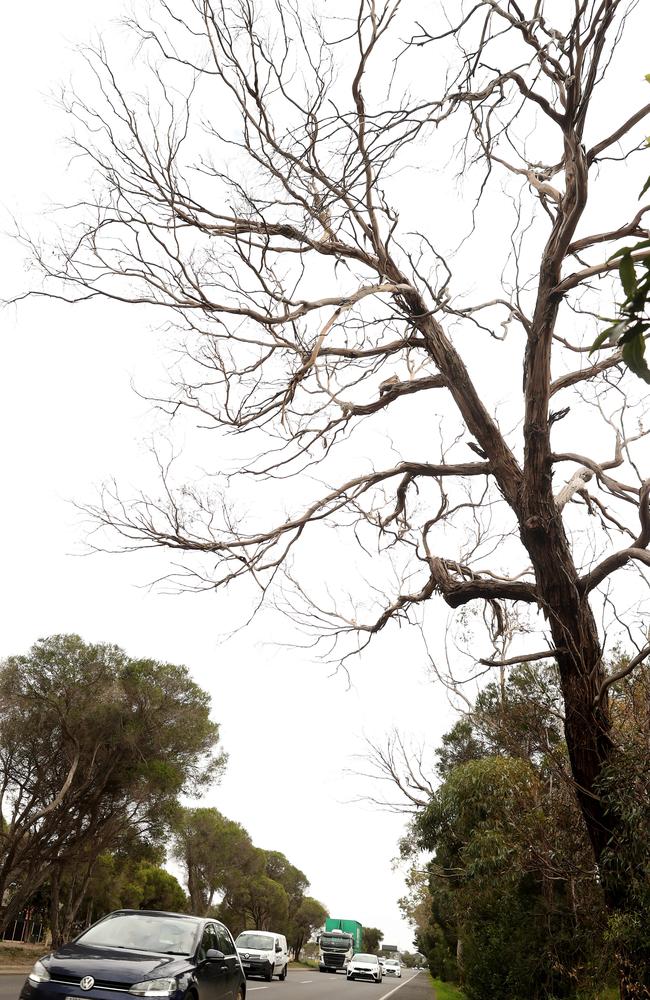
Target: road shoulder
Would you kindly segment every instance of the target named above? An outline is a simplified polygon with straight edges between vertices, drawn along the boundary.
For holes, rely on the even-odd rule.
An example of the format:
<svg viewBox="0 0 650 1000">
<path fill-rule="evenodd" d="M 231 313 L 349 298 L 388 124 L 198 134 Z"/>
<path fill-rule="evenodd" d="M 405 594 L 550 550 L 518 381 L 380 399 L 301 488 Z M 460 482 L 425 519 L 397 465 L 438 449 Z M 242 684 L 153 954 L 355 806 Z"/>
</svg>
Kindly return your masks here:
<svg viewBox="0 0 650 1000">
<path fill-rule="evenodd" d="M 400 985 L 397 985 L 394 990 L 387 994 L 383 994 L 382 1000 L 386 997 L 395 995 L 395 1000 L 435 1000 L 436 994 L 430 978 L 427 973 L 419 973 Z M 386 976 L 382 984 L 386 985 L 387 981 Z"/>
</svg>

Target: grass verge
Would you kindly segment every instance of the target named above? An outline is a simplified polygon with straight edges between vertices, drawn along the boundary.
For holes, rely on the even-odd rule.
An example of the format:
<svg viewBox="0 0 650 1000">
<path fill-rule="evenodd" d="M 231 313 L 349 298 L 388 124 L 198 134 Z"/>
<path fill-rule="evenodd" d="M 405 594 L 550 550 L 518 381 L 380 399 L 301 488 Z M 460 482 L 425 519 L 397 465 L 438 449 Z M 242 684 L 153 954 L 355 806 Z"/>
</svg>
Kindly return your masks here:
<svg viewBox="0 0 650 1000">
<path fill-rule="evenodd" d="M 436 1000 L 465 1000 L 464 994 L 453 984 L 440 981 L 436 979 L 431 979 L 436 992 Z"/>
<path fill-rule="evenodd" d="M 10 942 L 4 943 L 0 942 L 0 968 L 8 966 L 25 966 L 33 964 L 36 960 L 46 953 L 48 949 L 44 944 L 37 945 L 27 944 L 22 944 Z"/>
<path fill-rule="evenodd" d="M 458 987 L 450 983 L 446 983 L 436 979 L 431 979 L 436 992 L 436 1000 L 465 1000 L 465 995 Z M 620 1000 L 620 994 L 618 988 L 607 988 L 598 994 L 598 1000 Z"/>
</svg>

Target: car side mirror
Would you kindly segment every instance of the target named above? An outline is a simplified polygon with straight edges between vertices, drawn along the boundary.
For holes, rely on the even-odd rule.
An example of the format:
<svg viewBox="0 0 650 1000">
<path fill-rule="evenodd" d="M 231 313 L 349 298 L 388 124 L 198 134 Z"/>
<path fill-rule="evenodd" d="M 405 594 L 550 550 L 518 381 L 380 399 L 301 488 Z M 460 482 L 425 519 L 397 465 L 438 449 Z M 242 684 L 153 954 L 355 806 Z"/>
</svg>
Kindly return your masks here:
<svg viewBox="0 0 650 1000">
<path fill-rule="evenodd" d="M 276 953 L 278 953 L 282 950 L 280 945 L 276 943 L 275 948 Z"/>
<path fill-rule="evenodd" d="M 221 963 L 225 961 L 225 956 L 223 952 L 219 950 L 215 949 L 208 949 L 206 956 L 206 960 L 209 962 Z"/>
</svg>

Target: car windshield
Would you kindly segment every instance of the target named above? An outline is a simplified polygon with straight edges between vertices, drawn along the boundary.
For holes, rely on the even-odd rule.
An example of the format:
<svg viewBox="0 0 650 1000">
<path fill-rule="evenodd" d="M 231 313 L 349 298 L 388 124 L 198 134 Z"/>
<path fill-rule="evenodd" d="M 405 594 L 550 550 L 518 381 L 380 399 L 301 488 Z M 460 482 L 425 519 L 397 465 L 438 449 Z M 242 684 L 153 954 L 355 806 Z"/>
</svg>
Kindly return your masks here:
<svg viewBox="0 0 650 1000">
<path fill-rule="evenodd" d="M 384 965 L 395 966 L 395 967 L 399 966 L 399 962 L 396 960 L 386 960 Z"/>
<path fill-rule="evenodd" d="M 320 943 L 322 948 L 325 948 L 329 950 L 338 950 L 347 951 L 350 947 L 350 938 L 344 935 L 321 935 Z"/>
<path fill-rule="evenodd" d="M 360 953 L 353 956 L 353 961 L 358 962 L 362 962 L 369 963 L 378 964 L 378 960 L 376 956 L 368 954 L 364 954 Z"/>
<path fill-rule="evenodd" d="M 80 944 L 168 954 L 191 955 L 197 928 L 197 921 L 188 918 L 140 913 L 122 914 L 109 916 L 83 933 L 78 939 Z"/>
<path fill-rule="evenodd" d="M 236 947 L 239 949 L 244 949 L 246 948 L 260 950 L 269 950 L 274 948 L 274 939 L 267 935 L 252 933 L 241 933 L 236 940 Z"/>
</svg>

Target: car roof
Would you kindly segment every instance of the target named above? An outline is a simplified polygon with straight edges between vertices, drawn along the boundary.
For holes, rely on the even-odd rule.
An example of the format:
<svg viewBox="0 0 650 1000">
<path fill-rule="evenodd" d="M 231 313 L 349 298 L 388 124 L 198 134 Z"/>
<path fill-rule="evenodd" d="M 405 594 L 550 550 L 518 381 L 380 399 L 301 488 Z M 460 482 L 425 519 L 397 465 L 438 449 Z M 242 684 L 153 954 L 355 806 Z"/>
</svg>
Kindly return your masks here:
<svg viewBox="0 0 650 1000">
<path fill-rule="evenodd" d="M 272 937 L 283 938 L 284 940 L 284 935 L 277 932 L 255 929 L 245 929 L 240 932 L 237 936 L 237 938 L 245 934 L 253 934 L 266 935 Z"/>
<path fill-rule="evenodd" d="M 157 917 L 172 917 L 190 920 L 195 923 L 209 922 L 213 919 L 200 917 L 190 914 L 186 914 L 169 911 L 164 911 L 137 909 L 131 909 L 123 908 L 107 914 L 108 917 L 120 914 L 132 914 L 145 915 Z"/>
</svg>

